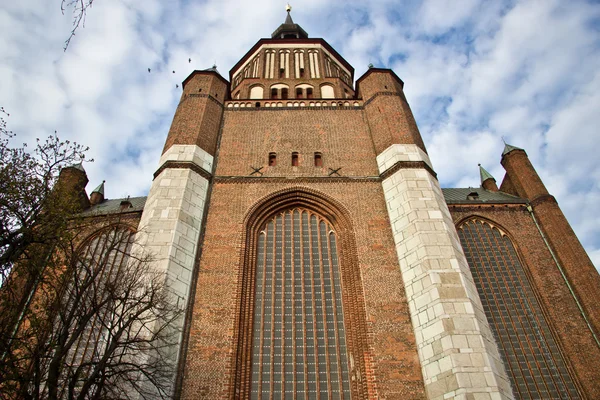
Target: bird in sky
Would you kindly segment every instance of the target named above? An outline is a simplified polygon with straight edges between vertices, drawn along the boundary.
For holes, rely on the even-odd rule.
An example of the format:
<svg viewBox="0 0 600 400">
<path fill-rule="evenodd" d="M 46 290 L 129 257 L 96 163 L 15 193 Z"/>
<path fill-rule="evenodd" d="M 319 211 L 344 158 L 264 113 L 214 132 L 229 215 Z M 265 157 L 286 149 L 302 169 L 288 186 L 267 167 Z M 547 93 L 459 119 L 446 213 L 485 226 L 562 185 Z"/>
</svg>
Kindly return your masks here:
<svg viewBox="0 0 600 400">
<path fill-rule="evenodd" d="M 149 74 L 151 71 L 151 69 L 149 67 L 148 70 Z"/>
</svg>

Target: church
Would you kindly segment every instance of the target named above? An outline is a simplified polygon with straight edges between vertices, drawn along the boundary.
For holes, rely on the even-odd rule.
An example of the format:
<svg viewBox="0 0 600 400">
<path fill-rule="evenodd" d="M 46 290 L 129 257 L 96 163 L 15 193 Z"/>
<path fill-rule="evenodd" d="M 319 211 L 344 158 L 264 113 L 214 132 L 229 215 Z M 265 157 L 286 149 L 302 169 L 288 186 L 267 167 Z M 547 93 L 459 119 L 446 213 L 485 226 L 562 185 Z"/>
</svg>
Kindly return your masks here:
<svg viewBox="0 0 600 400">
<path fill-rule="evenodd" d="M 507 174 L 498 182 L 480 165 L 480 188 L 440 188 L 435 169 L 403 91 L 404 82 L 390 69 L 372 67 L 363 75 L 355 78 L 353 67 L 322 38 L 313 38 L 293 21 L 288 7 L 287 17 L 269 38 L 260 39 L 232 68 L 227 79 L 214 68 L 193 71 L 187 78 L 147 198 L 105 199 L 103 183 L 91 193 L 88 213 L 98 219 L 120 213 L 137 227 L 139 243 L 157 257 L 156 267 L 164 272 L 169 288 L 186 310 L 179 344 L 173 396 L 183 399 L 446 399 L 483 400 L 518 399 L 600 399 L 600 277 L 552 195 L 547 190 L 524 149 L 507 144 L 499 158 Z M 85 171 L 72 169 L 86 181 Z"/>
</svg>

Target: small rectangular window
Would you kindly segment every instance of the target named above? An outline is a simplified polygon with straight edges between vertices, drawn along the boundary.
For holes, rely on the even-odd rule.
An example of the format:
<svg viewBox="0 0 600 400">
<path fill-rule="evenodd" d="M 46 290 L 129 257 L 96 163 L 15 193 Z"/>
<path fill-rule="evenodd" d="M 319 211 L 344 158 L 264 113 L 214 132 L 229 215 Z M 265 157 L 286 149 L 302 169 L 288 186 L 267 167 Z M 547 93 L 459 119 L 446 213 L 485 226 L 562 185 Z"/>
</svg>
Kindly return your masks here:
<svg viewBox="0 0 600 400">
<path fill-rule="evenodd" d="M 274 88 L 272 89 L 271 90 L 271 99 L 277 99 L 278 97 L 278 90 Z"/>
<path fill-rule="evenodd" d="M 277 158 L 276 153 L 272 152 L 268 154 L 270 155 L 269 156 L 268 165 L 271 166 L 276 166 L 277 160 Z"/>
<path fill-rule="evenodd" d="M 288 89 L 286 88 L 282 88 L 281 91 L 281 99 L 288 99 Z"/>
<path fill-rule="evenodd" d="M 300 99 L 302 98 L 303 92 L 301 88 L 297 88 L 296 91 L 296 99 Z"/>
<path fill-rule="evenodd" d="M 307 99 L 312 99 L 313 97 L 313 90 L 312 88 L 308 88 L 306 89 L 307 95 Z"/>
<path fill-rule="evenodd" d="M 293 152 L 292 155 L 292 166 L 298 166 L 299 164 L 299 156 L 297 152 Z"/>
<path fill-rule="evenodd" d="M 314 163 L 315 167 L 322 167 L 323 165 L 322 154 L 318 152 L 315 152 L 314 157 Z"/>
</svg>

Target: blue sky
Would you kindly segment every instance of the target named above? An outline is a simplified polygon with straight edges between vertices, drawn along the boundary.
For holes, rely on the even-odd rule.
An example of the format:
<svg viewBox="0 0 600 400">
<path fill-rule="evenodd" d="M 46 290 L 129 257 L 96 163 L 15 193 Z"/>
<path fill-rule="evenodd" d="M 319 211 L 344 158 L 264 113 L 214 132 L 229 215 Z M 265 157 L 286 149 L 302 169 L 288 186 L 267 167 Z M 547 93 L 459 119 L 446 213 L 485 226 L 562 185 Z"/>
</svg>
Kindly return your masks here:
<svg viewBox="0 0 600 400">
<path fill-rule="evenodd" d="M 370 64 L 391 68 L 405 81 L 405 91 L 443 187 L 479 186 L 477 163 L 482 163 L 500 182 L 504 174 L 499 162 L 503 145 L 501 138 L 526 150 L 551 193 L 555 196 L 596 265 L 600 267 L 600 157 L 600 3 L 582 0 L 494 0 L 352 1 L 330 0 L 304 0 L 293 3 L 292 17 L 313 37 L 322 37 L 353 65 L 358 79 Z M 66 53 L 61 49 L 70 31 L 71 15 L 61 15 L 60 0 L 27 0 L 0 3 L 0 55 L 0 104 L 10 113 L 9 126 L 25 142 L 57 130 L 62 139 L 73 139 L 90 147 L 89 156 L 97 161 L 85 165 L 90 178 L 89 191 L 106 179 L 106 195 L 111 198 L 146 195 L 182 89 L 175 87 L 194 69 L 208 68 L 215 62 L 226 79 L 230 68 L 260 37 L 267 37 L 285 19 L 285 1 L 258 1 L 96 0 L 87 17 L 85 28 L 78 31 Z"/>
</svg>

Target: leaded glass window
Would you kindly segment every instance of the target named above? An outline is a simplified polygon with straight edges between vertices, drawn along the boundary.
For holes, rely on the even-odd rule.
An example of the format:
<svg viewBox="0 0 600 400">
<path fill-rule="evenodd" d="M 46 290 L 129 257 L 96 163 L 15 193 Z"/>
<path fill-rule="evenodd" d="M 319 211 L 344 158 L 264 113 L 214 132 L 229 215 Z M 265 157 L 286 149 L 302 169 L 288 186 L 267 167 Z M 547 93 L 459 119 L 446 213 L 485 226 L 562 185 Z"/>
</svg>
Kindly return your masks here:
<svg viewBox="0 0 600 400">
<path fill-rule="evenodd" d="M 263 226 L 258 237 L 256 266 L 255 299 L 253 314 L 251 385 L 251 399 L 350 399 L 350 388 L 340 275 L 336 234 L 329 222 L 311 211 L 297 208 L 282 212 L 269 219 Z"/>
<path fill-rule="evenodd" d="M 497 342 L 512 385 L 514 394 L 517 399 L 576 399 L 580 398 L 555 340 L 551 332 L 535 294 L 510 238 L 499 229 L 482 220 L 470 220 L 460 226 L 458 230 L 459 236 L 487 317 Z"/>
</svg>

